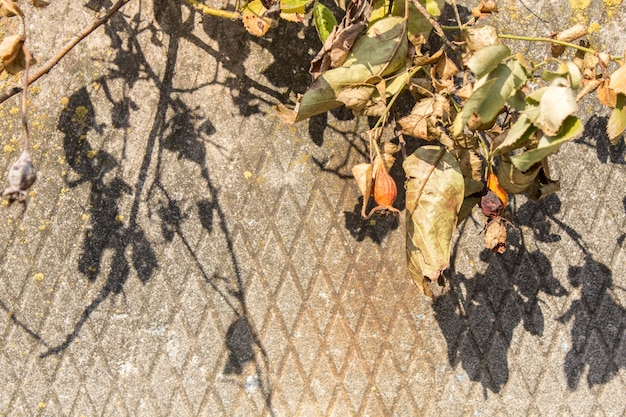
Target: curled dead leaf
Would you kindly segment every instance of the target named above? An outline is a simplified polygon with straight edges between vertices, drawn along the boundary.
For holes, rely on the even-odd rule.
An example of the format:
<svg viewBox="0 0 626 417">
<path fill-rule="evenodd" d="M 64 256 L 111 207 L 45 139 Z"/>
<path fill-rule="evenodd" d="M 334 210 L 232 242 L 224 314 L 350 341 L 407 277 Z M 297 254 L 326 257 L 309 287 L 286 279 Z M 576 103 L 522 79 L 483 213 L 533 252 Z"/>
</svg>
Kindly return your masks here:
<svg viewBox="0 0 626 417">
<path fill-rule="evenodd" d="M 23 17 L 24 15 L 19 6 L 17 0 L 0 0 L 0 16 L 8 17 L 12 17 L 17 15 Z"/>
<path fill-rule="evenodd" d="M 493 218 L 495 219 L 490 219 L 486 226 L 485 231 L 485 244 L 486 248 L 498 253 L 504 253 L 506 250 L 507 233 L 506 224 L 506 220 L 499 217 Z"/>
<path fill-rule="evenodd" d="M 478 6 L 471 10 L 472 14 L 475 18 L 487 17 L 494 13 L 498 12 L 497 4 L 496 4 L 495 0 L 481 0 Z"/>
<path fill-rule="evenodd" d="M 552 38 L 561 41 L 567 42 L 571 42 L 584 36 L 587 35 L 588 31 L 586 26 L 578 24 L 569 28 L 557 33 L 553 34 Z M 558 44 L 551 44 L 551 53 L 553 57 L 559 57 L 565 50 L 565 46 Z"/>
<path fill-rule="evenodd" d="M 370 3 L 364 0 L 352 2 L 341 22 L 335 26 L 326 39 L 323 46 L 311 63 L 310 72 L 314 80 L 322 73 L 330 69 L 340 67 L 345 61 L 356 40 L 366 27 L 369 16 L 371 12 L 371 7 Z"/>
<path fill-rule="evenodd" d="M 602 79 L 597 90 L 597 95 L 600 102 L 605 105 L 611 108 L 614 108 L 616 104 L 616 100 L 617 96 L 614 90 L 609 88 L 609 83 L 607 79 Z"/>
<path fill-rule="evenodd" d="M 501 43 L 496 28 L 489 25 L 484 25 L 486 26 L 471 27 L 463 31 L 463 37 L 470 51 L 476 51 L 490 45 L 493 45 Z"/>
<path fill-rule="evenodd" d="M 20 53 L 22 53 L 22 47 L 24 43 L 25 38 L 21 35 L 12 35 L 4 38 L 0 46 L 0 72 L 6 69 L 13 74 L 15 72 L 9 71 L 11 65 L 14 61 L 19 60 Z"/>
<path fill-rule="evenodd" d="M 575 99 L 576 102 L 580 101 L 583 97 L 597 90 L 602 83 L 602 79 L 593 79 L 586 82 L 581 90 L 580 90 Z"/>
</svg>

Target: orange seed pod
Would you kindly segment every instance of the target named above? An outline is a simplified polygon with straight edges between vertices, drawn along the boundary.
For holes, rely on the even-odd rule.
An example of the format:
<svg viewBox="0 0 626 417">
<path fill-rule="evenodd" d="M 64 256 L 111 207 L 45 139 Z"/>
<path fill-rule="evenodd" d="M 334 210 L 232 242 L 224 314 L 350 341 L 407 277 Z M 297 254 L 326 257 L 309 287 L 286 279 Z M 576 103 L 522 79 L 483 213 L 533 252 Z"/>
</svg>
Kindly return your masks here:
<svg viewBox="0 0 626 417">
<path fill-rule="evenodd" d="M 379 162 L 377 169 L 374 185 L 374 198 L 377 204 L 382 207 L 391 208 L 397 196 L 397 188 L 394 180 L 389 174 L 383 164 Z"/>
</svg>

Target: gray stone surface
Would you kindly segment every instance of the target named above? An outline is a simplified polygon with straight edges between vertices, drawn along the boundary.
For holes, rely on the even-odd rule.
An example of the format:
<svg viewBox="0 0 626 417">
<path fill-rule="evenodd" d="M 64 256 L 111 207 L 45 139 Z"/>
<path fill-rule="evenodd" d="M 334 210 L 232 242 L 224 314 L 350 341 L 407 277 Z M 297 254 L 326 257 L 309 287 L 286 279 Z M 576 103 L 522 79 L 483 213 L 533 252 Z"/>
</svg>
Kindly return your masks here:
<svg viewBox="0 0 626 417">
<path fill-rule="evenodd" d="M 236 23 L 193 13 L 175 1 L 133 1 L 106 26 L 85 40 L 32 89 L 30 117 L 39 177 L 24 213 L 19 205 L 1 208 L 0 234 L 0 416 L 472 416 L 623 416 L 626 412 L 626 344 L 625 161 L 623 140 L 612 148 L 603 132 L 607 118 L 587 101 L 580 106 L 587 121 L 585 135 L 553 158 L 553 171 L 562 181 L 562 192 L 537 204 L 515 197 L 510 209 L 521 230 L 511 233 L 512 248 L 501 257 L 482 250 L 482 221 L 477 214 L 464 225 L 455 245 L 454 265 L 447 273 L 450 285 L 434 303 L 418 294 L 405 268 L 403 227 L 386 218 L 373 223 L 358 220 L 358 192 L 349 176 L 352 162 L 363 160 L 365 120 L 347 120 L 341 112 L 290 128 L 278 122 L 271 106 L 306 88 L 308 61 L 319 45 L 302 40 L 295 25 L 282 23 L 263 39 L 250 38 Z M 603 24 L 596 37 L 617 48 L 623 43 L 623 4 L 577 15 L 567 2 L 529 2 L 537 17 L 516 1 L 501 2 L 501 16 L 514 34 L 538 25 L 550 31 L 582 19 Z M 111 5 L 109 1 L 54 1 L 43 11 L 28 10 L 31 48 L 42 63 L 95 15 L 87 6 Z M 6 171 L 19 152 L 19 100 L 13 99 L 0 106 L 2 169 Z M 1 80 L 3 90 L 16 79 Z"/>
</svg>

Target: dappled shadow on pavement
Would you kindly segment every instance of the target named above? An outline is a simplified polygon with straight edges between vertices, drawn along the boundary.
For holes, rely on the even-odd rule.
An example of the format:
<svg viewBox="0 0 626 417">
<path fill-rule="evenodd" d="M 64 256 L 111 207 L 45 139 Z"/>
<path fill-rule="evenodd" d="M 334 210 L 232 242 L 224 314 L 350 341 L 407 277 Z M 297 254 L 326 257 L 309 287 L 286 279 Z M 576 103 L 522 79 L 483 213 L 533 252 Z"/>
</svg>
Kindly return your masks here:
<svg viewBox="0 0 626 417">
<path fill-rule="evenodd" d="M 626 369 L 626 352 L 623 348 L 624 334 L 626 326 L 626 310 L 610 295 L 613 290 L 626 291 L 626 288 L 614 288 L 611 270 L 605 265 L 594 260 L 591 255 L 586 255 L 584 264 L 579 267 L 570 267 L 568 273 L 568 280 L 573 287 L 578 289 L 580 296 L 572 302 L 568 310 L 558 320 L 563 323 L 571 323 L 571 346 L 565 358 L 564 368 L 569 388 L 574 391 L 578 386 L 584 370 L 587 370 L 587 382 L 589 387 L 594 385 L 607 383 L 617 375 L 620 369 Z"/>
<path fill-rule="evenodd" d="M 484 388 L 498 393 L 509 379 L 508 354 L 515 328 L 521 323 L 526 331 L 535 336 L 543 336 L 545 319 L 539 299 L 541 292 L 551 296 L 562 297 L 568 293 L 553 275 L 550 263 L 546 256 L 538 251 L 528 252 L 523 246 L 517 249 L 507 251 L 502 257 L 485 249 L 481 255 L 481 260 L 490 263 L 485 273 L 469 277 L 453 271 L 449 278 L 451 290 L 434 301 L 435 316 L 448 345 L 448 357 L 451 367 L 461 364 L 471 380 L 481 382 Z"/>
<path fill-rule="evenodd" d="M 142 228 L 139 216 L 147 208 L 149 219 L 159 219 L 162 236 L 167 244 L 182 245 L 206 283 L 224 300 L 234 318 L 223 343 L 230 354 L 224 370 L 224 374 L 241 374 L 246 366 L 253 365 L 256 375 L 256 384 L 264 398 L 266 409 L 272 414 L 272 392 L 267 376 L 267 356 L 254 328 L 249 322 L 241 272 L 225 214 L 218 197 L 218 190 L 207 167 L 205 138 L 215 133 L 215 127 L 174 95 L 174 77 L 181 39 L 190 36 L 186 31 L 194 20 L 182 21 L 180 5 L 167 1 L 156 1 L 154 5 L 158 22 L 169 35 L 165 44 L 166 60 L 162 75 L 151 67 L 137 38 L 142 31 L 156 33 L 157 28 L 142 21 L 140 13 L 129 18 L 118 14 L 107 24 L 106 31 L 115 51 L 110 72 L 98 81 L 112 107 L 111 127 L 123 131 L 122 159 L 126 155 L 128 142 L 133 143 L 133 153 L 137 154 L 135 138 L 129 137 L 130 115 L 139 107 L 128 95 L 137 80 L 148 80 L 158 87 L 159 97 L 149 131 L 135 183 L 130 185 L 122 177 L 122 160 L 96 147 L 88 138 L 88 132 L 102 133 L 104 127 L 96 124 L 96 111 L 87 89 L 82 87 L 72 94 L 58 122 L 58 129 L 65 134 L 63 143 L 66 158 L 72 170 L 67 180 L 68 187 L 75 187 L 87 183 L 90 187 L 88 213 L 91 224 L 84 234 L 77 270 L 90 281 L 95 282 L 101 275 L 106 277 L 105 283 L 82 312 L 72 329 L 58 345 L 50 346 L 41 354 L 42 358 L 63 353 L 79 335 L 83 326 L 99 306 L 112 295 L 122 294 L 133 267 L 142 283 L 147 283 L 162 266 L 157 259 L 155 246 L 159 242 L 150 242 Z M 209 191 L 205 199 L 197 201 L 195 214 L 185 213 L 162 180 L 162 175 L 168 171 L 163 159 L 165 153 L 172 153 L 183 159 L 197 164 L 201 171 L 201 180 Z M 233 276 L 223 276 L 206 268 L 181 226 L 193 216 L 210 235 L 220 234 L 225 243 Z M 121 202 L 131 198 L 130 213 L 121 210 Z M 104 263 L 105 251 L 113 251 L 110 265 Z M 123 87 L 112 88 L 113 83 L 121 83 Z M 156 174 L 151 171 L 156 160 Z M 161 42 L 153 36 L 154 43 Z"/>
<path fill-rule="evenodd" d="M 562 207 L 558 197 L 553 195 L 537 203 L 527 202 L 514 212 L 515 223 L 529 227 L 536 242 L 557 243 L 564 237 L 552 231 L 555 224 L 585 255 L 583 267 L 569 267 L 568 276 L 570 285 L 579 290 L 580 297 L 569 293 L 554 275 L 551 260 L 539 250 L 528 251 L 522 231 L 509 229 L 509 249 L 502 256 L 483 249 L 480 259 L 488 264 L 486 271 L 470 277 L 453 269 L 458 246 L 454 250 L 449 278 L 450 290 L 434 300 L 435 316 L 448 345 L 448 359 L 453 368 L 460 363 L 470 379 L 481 383 L 485 391 L 499 393 L 509 380 L 508 358 L 514 331 L 521 322 L 525 331 L 536 337 L 544 336 L 545 320 L 544 309 L 553 303 L 548 297 L 561 297 L 570 296 L 573 300 L 566 313 L 555 319 L 564 324 L 571 323 L 571 344 L 563 367 L 570 389 L 575 390 L 584 370 L 588 368 L 587 381 L 590 386 L 609 382 L 626 363 L 622 346 L 624 335 L 626 312 L 612 296 L 613 286 L 610 268 L 594 260 L 580 234 L 555 217 Z"/>
</svg>

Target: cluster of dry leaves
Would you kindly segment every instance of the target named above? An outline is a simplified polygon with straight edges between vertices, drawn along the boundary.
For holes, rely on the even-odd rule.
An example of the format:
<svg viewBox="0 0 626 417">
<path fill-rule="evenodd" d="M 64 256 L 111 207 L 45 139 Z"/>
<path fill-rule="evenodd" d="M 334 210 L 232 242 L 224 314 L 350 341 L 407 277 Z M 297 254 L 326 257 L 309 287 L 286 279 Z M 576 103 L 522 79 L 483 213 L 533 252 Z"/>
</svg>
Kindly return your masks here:
<svg viewBox="0 0 626 417">
<path fill-rule="evenodd" d="M 433 295 L 428 283 L 441 280 L 443 271 L 449 265 L 451 237 L 457 225 L 478 205 L 485 217 L 485 245 L 500 254 L 506 250 L 507 227 L 516 227 L 504 217 L 509 194 L 525 194 L 535 201 L 559 190 L 559 182 L 550 178 L 548 156 L 558 151 L 560 147 L 583 133 L 583 125 L 575 114 L 582 97 L 597 89 L 599 101 L 613 109 L 606 130 L 614 145 L 626 129 L 626 68 L 623 57 L 614 57 L 570 44 L 588 34 L 585 27 L 576 26 L 552 35 L 551 57 L 539 64 L 530 62 L 521 54 L 512 52 L 502 41 L 496 27 L 480 24 L 480 19 L 497 11 L 496 1 L 482 0 L 472 11 L 473 19 L 464 25 L 459 22 L 461 37 L 451 42 L 444 38 L 444 47 L 432 53 L 421 53 L 443 7 L 443 0 L 383 1 L 357 0 L 349 5 L 343 20 L 331 27 L 323 25 L 335 21 L 318 1 L 313 5 L 313 20 L 323 45 L 311 66 L 312 84 L 292 109 L 279 104 L 278 115 L 285 123 L 294 123 L 344 105 L 357 114 L 380 117 L 370 133 L 370 161 L 355 165 L 352 171 L 363 199 L 362 217 L 399 211 L 393 206 L 398 187 L 388 173 L 395 160 L 394 154 L 402 151 L 406 193 L 406 246 L 408 267 L 414 281 L 425 294 Z M 408 92 L 416 103 L 408 114 L 398 115 L 391 108 L 401 92 Z M 406 157 L 404 145 L 408 136 L 430 142 Z M 382 126 L 395 122 L 395 138 L 382 138 Z M 610 75 L 609 67 L 614 60 L 622 66 Z M 368 213 L 366 208 L 372 196 L 377 206 Z M 567 59 L 560 58 L 566 51 L 570 54 Z"/>
<path fill-rule="evenodd" d="M 526 194 L 532 199 L 542 198 L 558 190 L 559 182 L 551 179 L 547 158 L 565 144 L 583 133 L 583 125 L 575 114 L 582 97 L 596 90 L 600 102 L 613 109 L 606 128 L 609 138 L 615 144 L 626 128 L 626 68 L 623 57 L 615 57 L 570 43 L 586 36 L 586 27 L 576 26 L 540 40 L 552 42 L 549 57 L 542 63 L 529 62 L 524 56 L 509 49 L 495 27 L 481 24 L 481 19 L 497 11 L 496 0 L 481 0 L 472 11 L 472 20 L 462 24 L 457 10 L 456 38 L 450 41 L 436 21 L 444 7 L 444 0 L 354 0 L 346 5 L 343 0 L 336 0 L 337 6 L 346 12 L 339 22 L 329 8 L 319 0 L 254 0 L 246 3 L 234 13 L 252 35 L 263 36 L 281 19 L 314 25 L 322 45 L 310 68 L 312 83 L 292 109 L 279 104 L 278 115 L 285 123 L 295 123 L 342 106 L 349 108 L 357 114 L 378 117 L 378 122 L 369 132 L 370 160 L 355 165 L 352 171 L 363 198 L 362 216 L 366 218 L 387 213 L 400 214 L 394 205 L 398 188 L 389 171 L 400 152 L 406 179 L 406 248 L 408 269 L 419 290 L 432 296 L 429 282 L 442 280 L 442 273 L 450 263 L 451 238 L 456 226 L 478 205 L 485 217 L 485 241 L 488 248 L 501 253 L 506 250 L 508 220 L 504 219 L 509 194 Z M 30 160 L 24 95 L 22 110 L 24 129 L 24 151 L 9 173 L 9 186 L 2 194 L 13 200 L 24 200 L 25 192 L 36 180 L 35 170 Z M 0 45 L 0 71 L 24 72 L 24 92 L 27 91 L 28 68 L 31 58 L 25 46 L 25 28 L 22 35 L 7 35 Z M 0 15 L 25 20 L 16 0 L 0 0 Z M 397 114 L 393 106 L 401 93 L 415 102 L 408 114 Z M 433 29 L 442 40 L 443 48 L 430 52 L 425 46 Z M 407 156 L 405 146 L 407 138 L 416 138 L 429 143 Z M 395 137 L 383 137 L 384 126 L 394 124 Z M 621 66 L 611 74 L 609 68 L 615 61 Z M 41 0 L 31 0 L 35 8 L 45 5 Z M 370 197 L 377 206 L 367 212 Z"/>
</svg>

